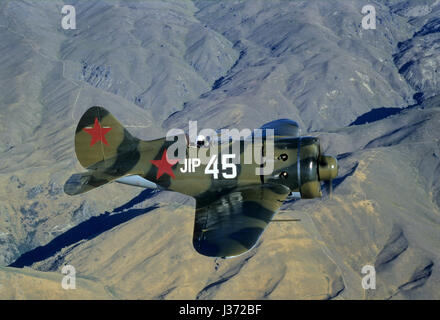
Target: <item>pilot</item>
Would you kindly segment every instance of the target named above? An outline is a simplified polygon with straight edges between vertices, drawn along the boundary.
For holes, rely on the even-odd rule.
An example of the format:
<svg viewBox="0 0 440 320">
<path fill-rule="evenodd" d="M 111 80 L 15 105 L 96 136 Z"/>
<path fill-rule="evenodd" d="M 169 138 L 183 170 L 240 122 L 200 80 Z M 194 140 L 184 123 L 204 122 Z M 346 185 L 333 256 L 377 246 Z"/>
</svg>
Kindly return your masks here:
<svg viewBox="0 0 440 320">
<path fill-rule="evenodd" d="M 197 141 L 196 144 L 197 148 L 203 147 L 207 146 L 207 142 L 206 138 L 202 135 L 200 135 L 197 137 Z"/>
</svg>

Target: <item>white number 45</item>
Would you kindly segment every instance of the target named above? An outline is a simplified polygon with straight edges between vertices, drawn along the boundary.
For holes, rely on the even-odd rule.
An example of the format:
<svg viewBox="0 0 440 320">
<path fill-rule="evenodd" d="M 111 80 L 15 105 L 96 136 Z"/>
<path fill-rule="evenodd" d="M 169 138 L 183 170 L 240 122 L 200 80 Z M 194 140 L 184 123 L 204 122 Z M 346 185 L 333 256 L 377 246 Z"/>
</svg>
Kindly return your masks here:
<svg viewBox="0 0 440 320">
<path fill-rule="evenodd" d="M 228 160 L 232 160 L 235 158 L 235 154 L 223 154 L 222 157 L 222 167 L 223 171 L 222 174 L 223 178 L 228 179 L 234 179 L 237 175 L 237 171 L 236 166 L 232 161 L 228 161 Z M 217 155 L 213 155 L 210 159 L 205 169 L 205 174 L 212 174 L 214 179 L 218 179 L 219 170 L 218 169 L 218 164 Z M 226 172 L 227 169 L 231 169 L 230 173 Z"/>
</svg>

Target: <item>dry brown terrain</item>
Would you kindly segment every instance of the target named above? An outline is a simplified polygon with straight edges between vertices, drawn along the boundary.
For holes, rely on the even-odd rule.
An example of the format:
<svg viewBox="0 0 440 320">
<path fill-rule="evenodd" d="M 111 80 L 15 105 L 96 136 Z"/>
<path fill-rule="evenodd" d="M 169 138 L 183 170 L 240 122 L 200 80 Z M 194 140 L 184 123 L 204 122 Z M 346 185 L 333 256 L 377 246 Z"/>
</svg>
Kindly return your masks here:
<svg viewBox="0 0 440 320">
<path fill-rule="evenodd" d="M 60 24 L 62 1 L 6 1 L 0 1 L 0 279 L 0 299 L 440 299 L 440 173 L 439 24 L 440 1 L 373 1 L 381 21 L 375 31 L 361 29 L 363 1 L 242 1 L 76 1 L 78 30 L 62 30 Z M 254 251 L 233 259 L 207 258 L 196 253 L 192 246 L 194 199 L 170 192 L 155 192 L 113 183 L 74 198 L 66 195 L 61 188 L 71 174 L 83 171 L 75 157 L 73 142 L 74 129 L 82 113 L 93 105 L 101 105 L 113 113 L 135 135 L 146 140 L 162 136 L 172 127 L 188 127 L 188 120 L 199 120 L 199 127 L 221 127 L 256 128 L 276 118 L 292 118 L 300 123 L 303 134 L 320 136 L 326 152 L 338 156 L 340 170 L 331 200 L 325 191 L 322 199 L 285 202 L 277 218 L 300 218 L 300 222 L 275 222 L 269 225 Z M 77 290 L 61 289 L 61 267 L 67 263 L 77 268 Z M 377 272 L 377 290 L 364 290 L 361 285 L 363 265 L 374 265 Z"/>
</svg>

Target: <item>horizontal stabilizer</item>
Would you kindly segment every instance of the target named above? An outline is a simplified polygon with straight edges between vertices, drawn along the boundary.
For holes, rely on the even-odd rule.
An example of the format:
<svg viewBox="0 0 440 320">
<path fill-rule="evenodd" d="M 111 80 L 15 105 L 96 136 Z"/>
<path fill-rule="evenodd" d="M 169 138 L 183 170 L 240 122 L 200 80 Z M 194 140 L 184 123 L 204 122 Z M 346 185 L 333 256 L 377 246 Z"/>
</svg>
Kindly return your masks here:
<svg viewBox="0 0 440 320">
<path fill-rule="evenodd" d="M 105 184 L 110 180 L 103 178 L 98 178 L 94 175 L 92 171 L 88 171 L 83 173 L 73 174 L 66 182 L 64 186 L 64 192 L 69 195 L 75 195 L 83 193 Z"/>
</svg>

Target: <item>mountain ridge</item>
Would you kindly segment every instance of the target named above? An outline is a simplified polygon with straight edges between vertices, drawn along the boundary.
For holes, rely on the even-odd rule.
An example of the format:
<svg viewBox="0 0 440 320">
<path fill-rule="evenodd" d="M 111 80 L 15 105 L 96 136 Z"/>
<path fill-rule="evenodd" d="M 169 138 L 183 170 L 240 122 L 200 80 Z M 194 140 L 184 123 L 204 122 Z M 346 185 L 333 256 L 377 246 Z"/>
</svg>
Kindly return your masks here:
<svg viewBox="0 0 440 320">
<path fill-rule="evenodd" d="M 62 1 L 29 1 L 5 1 L 0 4 L 0 75 L 0 135 L 0 266 L 0 298 L 4 299 L 41 297 L 50 298 L 82 298 L 80 294 L 54 294 L 62 265 L 71 263 L 84 280 L 84 298 L 182 299 L 440 299 L 437 288 L 439 283 L 440 175 L 440 110 L 439 73 L 435 71 L 440 61 L 436 15 L 440 12 L 440 1 L 372 1 L 377 13 L 377 30 L 362 30 L 361 0 L 332 4 L 325 1 L 236 1 L 222 2 L 200 1 L 71 1 L 77 10 L 77 30 L 63 30 L 60 25 Z M 192 248 L 194 199 L 169 192 L 154 193 L 114 183 L 77 197 L 68 197 L 61 189 L 70 174 L 83 171 L 75 157 L 73 139 L 75 127 L 83 112 L 95 104 L 110 110 L 134 135 L 142 139 L 160 138 L 171 128 L 187 128 L 188 120 L 197 120 L 199 128 L 255 128 L 275 118 L 291 118 L 299 123 L 303 134 L 319 136 L 326 153 L 337 155 L 341 172 L 335 182 L 334 199 L 328 199 L 325 189 L 323 199 L 285 202 L 279 216 L 302 219 L 296 223 L 271 223 L 254 250 L 236 259 L 211 259 L 198 255 Z M 377 266 L 377 290 L 364 290 L 361 285 L 362 265 Z M 15 263 L 33 270 L 5 267 Z M 43 279 L 39 290 L 33 285 L 34 279 Z"/>
</svg>

